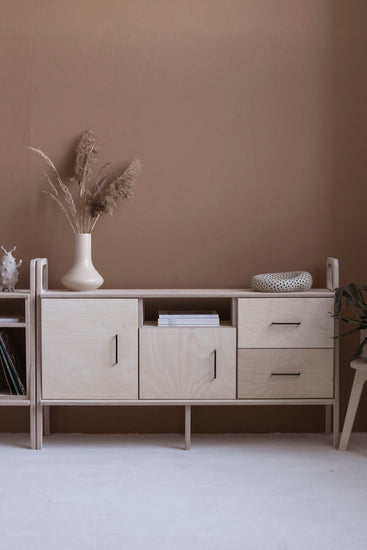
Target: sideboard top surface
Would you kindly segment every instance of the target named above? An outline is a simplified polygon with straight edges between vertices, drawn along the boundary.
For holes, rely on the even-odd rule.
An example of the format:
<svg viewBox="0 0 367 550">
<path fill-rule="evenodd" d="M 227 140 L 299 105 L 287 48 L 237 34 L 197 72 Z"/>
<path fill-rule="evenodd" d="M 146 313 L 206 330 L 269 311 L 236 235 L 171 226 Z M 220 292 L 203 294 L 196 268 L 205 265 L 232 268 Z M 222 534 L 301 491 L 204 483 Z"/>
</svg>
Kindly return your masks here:
<svg viewBox="0 0 367 550">
<path fill-rule="evenodd" d="M 331 298 L 335 295 L 333 291 L 325 289 L 313 289 L 309 291 L 299 292 L 269 293 L 258 292 L 250 289 L 100 289 L 92 291 L 71 291 L 70 290 L 44 290 L 41 294 L 41 298 L 79 298 L 83 297 L 104 298 L 256 298 L 298 298 L 302 297 L 309 298 Z"/>
<path fill-rule="evenodd" d="M 0 299 L 28 299 L 30 295 L 30 290 L 24 289 L 18 289 L 15 291 L 6 291 L 0 292 Z"/>
</svg>

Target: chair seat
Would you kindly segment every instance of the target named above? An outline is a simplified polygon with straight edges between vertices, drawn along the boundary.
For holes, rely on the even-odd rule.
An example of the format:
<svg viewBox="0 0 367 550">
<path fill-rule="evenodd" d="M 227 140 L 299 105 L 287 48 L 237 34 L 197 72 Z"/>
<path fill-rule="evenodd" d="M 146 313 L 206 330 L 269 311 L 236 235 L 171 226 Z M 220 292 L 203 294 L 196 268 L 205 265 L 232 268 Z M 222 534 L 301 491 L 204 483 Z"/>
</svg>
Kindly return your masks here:
<svg viewBox="0 0 367 550">
<path fill-rule="evenodd" d="M 363 358 L 361 358 L 359 359 L 353 360 L 350 364 L 350 365 L 352 368 L 364 371 L 367 371 L 367 359 Z"/>
</svg>

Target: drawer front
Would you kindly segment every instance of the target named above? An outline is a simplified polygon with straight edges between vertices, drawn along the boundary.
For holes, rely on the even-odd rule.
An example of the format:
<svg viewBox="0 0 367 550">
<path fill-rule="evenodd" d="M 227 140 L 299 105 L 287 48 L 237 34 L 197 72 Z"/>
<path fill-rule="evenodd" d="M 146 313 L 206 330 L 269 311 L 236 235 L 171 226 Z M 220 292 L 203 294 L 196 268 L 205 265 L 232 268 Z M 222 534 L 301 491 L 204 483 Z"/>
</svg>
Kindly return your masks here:
<svg viewBox="0 0 367 550">
<path fill-rule="evenodd" d="M 145 399 L 234 399 L 236 395 L 236 329 L 231 327 L 211 328 L 155 328 L 142 327 L 140 331 L 140 398 Z"/>
<path fill-rule="evenodd" d="M 333 349 L 268 349 L 264 350 L 254 349 L 240 349 L 238 353 L 238 398 L 250 399 L 285 398 L 333 398 Z"/>
<path fill-rule="evenodd" d="M 238 348 L 333 348 L 334 344 L 332 337 L 334 333 L 334 321 L 330 314 L 333 310 L 333 298 L 251 298 L 238 300 Z"/>
</svg>

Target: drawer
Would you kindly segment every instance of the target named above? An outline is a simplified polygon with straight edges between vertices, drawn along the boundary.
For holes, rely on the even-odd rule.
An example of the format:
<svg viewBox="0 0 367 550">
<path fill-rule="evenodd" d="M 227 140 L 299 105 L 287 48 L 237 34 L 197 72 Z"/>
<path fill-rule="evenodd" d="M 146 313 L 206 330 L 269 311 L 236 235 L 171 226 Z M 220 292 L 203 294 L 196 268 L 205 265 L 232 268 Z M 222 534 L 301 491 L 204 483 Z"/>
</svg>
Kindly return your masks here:
<svg viewBox="0 0 367 550">
<path fill-rule="evenodd" d="M 333 398 L 333 349 L 327 349 L 240 349 L 238 353 L 238 398 L 258 399 L 277 398 Z"/>
<path fill-rule="evenodd" d="M 334 333 L 334 320 L 329 313 L 333 311 L 333 298 L 248 298 L 238 299 L 238 348 L 331 348 L 335 345 L 332 338 Z"/>
<path fill-rule="evenodd" d="M 232 327 L 208 328 L 182 328 L 142 327 L 140 333 L 140 399 L 236 399 L 236 329 Z"/>
</svg>

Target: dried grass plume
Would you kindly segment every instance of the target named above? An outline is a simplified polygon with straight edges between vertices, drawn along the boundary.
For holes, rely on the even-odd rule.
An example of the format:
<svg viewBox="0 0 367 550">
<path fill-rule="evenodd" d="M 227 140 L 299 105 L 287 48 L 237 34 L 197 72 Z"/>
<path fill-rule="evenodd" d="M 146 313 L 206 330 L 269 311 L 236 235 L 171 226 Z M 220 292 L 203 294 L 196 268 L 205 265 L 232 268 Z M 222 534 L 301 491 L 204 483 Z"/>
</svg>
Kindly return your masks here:
<svg viewBox="0 0 367 550">
<path fill-rule="evenodd" d="M 85 130 L 77 146 L 73 171 L 69 187 L 64 183 L 54 164 L 44 152 L 33 147 L 28 148 L 40 156 L 45 162 L 51 173 L 52 178 L 47 171 L 42 170 L 48 184 L 49 188 L 45 193 L 60 206 L 75 233 L 91 233 L 101 215 L 112 216 L 118 204 L 125 199 L 133 201 L 136 182 L 141 172 L 142 164 L 139 159 L 135 159 L 121 175 L 116 177 L 105 176 L 105 170 L 112 163 L 105 163 L 98 172 L 97 176 L 93 178 L 93 167 L 98 158 L 99 149 L 96 144 L 93 130 Z M 76 187 L 73 194 L 72 186 Z"/>
</svg>

